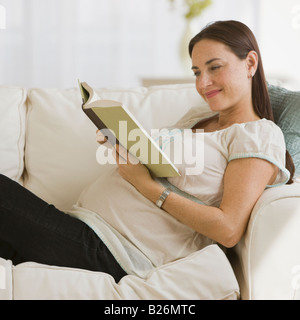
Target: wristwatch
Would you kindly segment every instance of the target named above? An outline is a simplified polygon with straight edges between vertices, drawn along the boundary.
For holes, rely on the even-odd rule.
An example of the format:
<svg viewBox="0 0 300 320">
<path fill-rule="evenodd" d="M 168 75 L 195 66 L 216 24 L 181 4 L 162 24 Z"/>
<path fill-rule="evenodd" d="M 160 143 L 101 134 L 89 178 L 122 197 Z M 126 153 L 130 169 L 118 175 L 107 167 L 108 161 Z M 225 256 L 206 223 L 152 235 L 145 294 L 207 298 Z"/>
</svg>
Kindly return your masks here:
<svg viewBox="0 0 300 320">
<path fill-rule="evenodd" d="M 170 193 L 170 191 L 167 187 L 162 193 L 159 198 L 156 202 L 157 203 L 155 203 L 157 207 L 161 208 L 166 199 Z"/>
</svg>

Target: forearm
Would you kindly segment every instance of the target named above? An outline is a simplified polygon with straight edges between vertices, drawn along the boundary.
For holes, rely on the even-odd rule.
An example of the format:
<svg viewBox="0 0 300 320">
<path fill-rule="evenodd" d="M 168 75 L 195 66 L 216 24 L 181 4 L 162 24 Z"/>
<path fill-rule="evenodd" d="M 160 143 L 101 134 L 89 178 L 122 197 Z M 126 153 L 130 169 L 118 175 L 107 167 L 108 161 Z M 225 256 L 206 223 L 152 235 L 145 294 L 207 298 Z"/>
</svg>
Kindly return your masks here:
<svg viewBox="0 0 300 320">
<path fill-rule="evenodd" d="M 173 192 L 171 192 L 163 204 L 162 209 L 184 224 L 198 232 L 216 241 L 226 245 L 228 241 L 228 237 L 231 237 L 231 230 L 228 218 L 222 210 L 218 208 L 199 204 L 183 197 Z M 143 195 L 154 203 L 155 203 L 165 188 L 158 183 L 152 180 L 137 187 L 137 188 Z"/>
<path fill-rule="evenodd" d="M 275 170 L 272 164 L 264 160 L 263 159 L 238 159 L 230 162 L 227 167 L 224 176 L 224 190 L 221 204 L 219 208 L 199 204 L 186 198 L 172 192 L 167 198 L 163 204 L 162 209 L 184 224 L 190 227 L 198 232 L 227 247 L 232 247 L 238 242 L 245 232 L 252 210 L 255 204 L 268 184 L 272 183 L 275 178 L 274 175 Z M 145 166 L 140 163 L 136 164 L 131 164 L 129 160 L 125 165 L 118 162 L 119 170 L 119 174 L 126 180 L 134 186 L 137 190 L 154 203 L 158 200 L 164 189 L 160 184 L 152 179 L 149 172 Z M 118 145 L 116 147 L 117 153 L 120 153 Z"/>
</svg>

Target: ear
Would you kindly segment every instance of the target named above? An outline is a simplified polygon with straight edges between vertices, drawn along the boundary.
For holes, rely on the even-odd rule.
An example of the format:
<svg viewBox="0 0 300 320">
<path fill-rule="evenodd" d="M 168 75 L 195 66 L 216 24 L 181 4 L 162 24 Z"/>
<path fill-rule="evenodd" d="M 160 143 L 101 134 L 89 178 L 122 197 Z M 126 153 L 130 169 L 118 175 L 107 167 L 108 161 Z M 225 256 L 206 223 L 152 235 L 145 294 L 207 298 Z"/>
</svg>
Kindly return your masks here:
<svg viewBox="0 0 300 320">
<path fill-rule="evenodd" d="M 258 66 L 258 53 L 257 55 L 256 51 L 250 51 L 246 59 L 246 63 L 248 75 L 248 78 L 252 78 L 255 74 Z"/>
</svg>

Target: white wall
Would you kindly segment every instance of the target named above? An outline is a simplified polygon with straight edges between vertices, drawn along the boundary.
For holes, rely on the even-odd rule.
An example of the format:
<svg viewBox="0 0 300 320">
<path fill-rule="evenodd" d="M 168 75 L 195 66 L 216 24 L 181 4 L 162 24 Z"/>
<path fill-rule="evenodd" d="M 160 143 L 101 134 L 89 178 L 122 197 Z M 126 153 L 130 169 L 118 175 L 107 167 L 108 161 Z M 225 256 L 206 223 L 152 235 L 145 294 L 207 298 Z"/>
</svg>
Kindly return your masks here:
<svg viewBox="0 0 300 320">
<path fill-rule="evenodd" d="M 259 38 L 260 46 L 264 60 L 265 71 L 269 78 L 280 78 L 284 81 L 294 86 L 300 91 L 300 0 L 275 0 L 262 0 L 260 3 L 259 28 Z"/>
<path fill-rule="evenodd" d="M 77 77 L 99 87 L 128 87 L 140 85 L 141 78 L 156 77 L 179 77 L 186 76 L 181 65 L 179 55 L 179 45 L 185 26 L 182 8 L 179 4 L 183 0 L 176 0 L 178 5 L 172 10 L 168 0 L 0 0 L 0 4 L 5 6 L 7 14 L 7 30 L 0 30 L 0 84 L 18 85 L 28 87 L 40 86 L 47 87 L 69 87 L 76 86 Z M 260 43 L 268 76 L 292 79 L 294 83 L 298 81 L 299 63 L 295 58 L 299 54 L 300 18 L 297 10 L 300 0 L 213 0 L 213 5 L 205 11 L 201 17 L 193 22 L 194 34 L 210 21 L 230 19 L 239 20 L 249 25 L 256 35 Z"/>
</svg>

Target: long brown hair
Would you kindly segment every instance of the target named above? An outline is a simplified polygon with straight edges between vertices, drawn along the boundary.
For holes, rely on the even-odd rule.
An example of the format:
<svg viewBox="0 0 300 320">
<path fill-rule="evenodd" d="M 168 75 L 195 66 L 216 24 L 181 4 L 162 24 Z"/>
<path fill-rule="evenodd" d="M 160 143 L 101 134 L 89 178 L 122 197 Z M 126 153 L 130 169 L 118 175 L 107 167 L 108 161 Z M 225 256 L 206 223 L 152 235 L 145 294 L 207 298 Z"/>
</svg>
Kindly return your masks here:
<svg viewBox="0 0 300 320">
<path fill-rule="evenodd" d="M 252 80 L 252 99 L 254 110 L 259 117 L 274 121 L 273 113 L 269 96 L 268 89 L 263 66 L 259 47 L 255 37 L 251 30 L 244 24 L 240 22 L 232 20 L 227 21 L 218 21 L 208 25 L 192 39 L 189 44 L 189 53 L 191 57 L 194 46 L 201 40 L 204 39 L 216 40 L 215 41 L 221 42 L 229 47 L 234 54 L 242 60 L 246 59 L 250 51 L 255 51 L 258 56 L 258 65 L 257 70 Z M 289 184 L 293 182 L 293 178 L 295 171 L 293 160 L 288 151 L 286 151 L 286 167 L 290 173 L 290 178 L 287 183 Z"/>
</svg>

